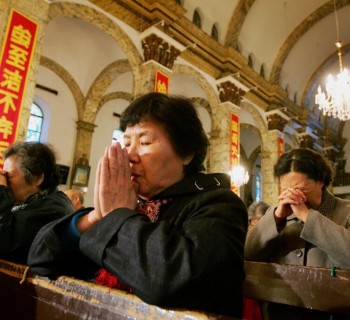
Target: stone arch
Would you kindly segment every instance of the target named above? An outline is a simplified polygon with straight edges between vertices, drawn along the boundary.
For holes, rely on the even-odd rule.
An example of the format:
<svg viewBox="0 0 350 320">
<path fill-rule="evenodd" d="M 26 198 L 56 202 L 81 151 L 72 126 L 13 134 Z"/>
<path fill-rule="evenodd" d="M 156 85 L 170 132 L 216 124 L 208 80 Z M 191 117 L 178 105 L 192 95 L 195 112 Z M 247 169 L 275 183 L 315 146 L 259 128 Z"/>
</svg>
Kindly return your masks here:
<svg viewBox="0 0 350 320">
<path fill-rule="evenodd" d="M 303 21 L 288 37 L 280 49 L 273 63 L 269 79 L 273 83 L 278 83 L 283 66 L 286 59 L 293 47 L 302 36 L 317 23 L 326 16 L 334 12 L 333 1 L 329 1 L 315 11 L 303 20 Z M 350 1 L 346 0 L 347 1 L 338 1 L 337 8 L 338 10 L 344 6 L 348 5 Z"/>
<path fill-rule="evenodd" d="M 99 108 L 100 110 L 102 106 L 108 102 L 112 100 L 121 99 L 131 102 L 133 97 L 132 94 L 125 92 L 111 92 L 113 93 L 109 93 L 103 96 L 102 97 L 99 102 Z"/>
<path fill-rule="evenodd" d="M 100 102 L 105 91 L 109 86 L 117 77 L 119 74 L 131 71 L 131 66 L 127 60 L 118 60 L 108 65 L 96 78 L 90 87 L 89 91 L 86 96 L 84 111 L 84 121 L 94 123 L 96 116 L 102 105 Z"/>
<path fill-rule="evenodd" d="M 240 107 L 241 105 L 241 109 L 246 111 L 251 114 L 251 115 L 255 121 L 256 124 L 259 132 L 260 137 L 262 138 L 264 132 L 265 134 L 268 130 L 267 125 L 264 119 L 257 109 L 252 104 L 247 101 L 242 101 Z"/>
<path fill-rule="evenodd" d="M 211 114 L 212 114 L 212 106 L 220 104 L 219 97 L 217 92 L 202 74 L 192 67 L 191 66 L 176 64 L 173 67 L 173 74 L 181 74 L 190 75 L 194 80 L 203 90 L 208 99 L 210 110 L 207 111 Z"/>
<path fill-rule="evenodd" d="M 48 22 L 59 17 L 67 17 L 79 19 L 89 23 L 104 31 L 112 37 L 120 46 L 124 53 L 125 53 L 134 73 L 143 60 L 138 50 L 125 31 L 114 22 L 102 13 L 90 7 L 76 3 L 71 3 L 58 2 L 50 4 L 49 11 Z"/>
<path fill-rule="evenodd" d="M 241 31 L 244 21 L 249 11 L 253 4 L 254 4 L 255 0 L 240 0 L 238 3 L 229 23 L 225 41 L 225 46 L 237 47 L 239 35 Z"/>
<path fill-rule="evenodd" d="M 83 116 L 83 106 L 84 96 L 78 84 L 77 83 L 68 71 L 59 64 L 52 60 L 44 56 L 41 56 L 40 61 L 40 65 L 50 70 L 54 73 L 66 84 L 68 88 L 71 92 L 75 101 L 77 109 L 78 117 L 79 121 Z"/>
</svg>

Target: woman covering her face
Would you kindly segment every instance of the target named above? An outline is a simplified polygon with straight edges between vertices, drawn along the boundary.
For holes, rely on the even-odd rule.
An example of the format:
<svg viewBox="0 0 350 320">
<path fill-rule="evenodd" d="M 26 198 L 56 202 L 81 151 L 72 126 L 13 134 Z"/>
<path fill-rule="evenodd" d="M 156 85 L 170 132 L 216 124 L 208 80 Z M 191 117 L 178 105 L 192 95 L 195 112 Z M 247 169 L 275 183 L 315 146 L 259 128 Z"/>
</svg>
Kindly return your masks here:
<svg viewBox="0 0 350 320">
<path fill-rule="evenodd" d="M 247 260 L 272 262 L 276 263 L 331 268 L 350 269 L 350 201 L 338 198 L 331 194 L 327 189 L 332 180 L 332 171 L 328 162 L 321 154 L 309 149 L 299 148 L 283 154 L 275 165 L 274 170 L 274 176 L 278 179 L 281 189 L 278 204 L 269 208 L 265 214 L 248 234 L 245 249 L 245 256 Z M 316 314 L 312 311 L 299 311 L 277 309 L 270 306 L 269 319 L 279 319 L 282 313 L 285 319 L 330 319 L 328 315 L 322 315 Z"/>
<path fill-rule="evenodd" d="M 26 263 L 29 249 L 32 242 L 39 229 L 49 222 L 62 217 L 66 214 L 74 211 L 69 199 L 61 192 L 57 190 L 58 182 L 58 178 L 56 168 L 55 154 L 48 146 L 40 143 L 24 142 L 18 142 L 4 151 L 4 162 L 3 169 L 0 169 L 0 258 L 22 263 Z"/>
<path fill-rule="evenodd" d="M 199 310 L 240 317 L 242 309 L 243 253 L 247 224 L 247 212 L 243 203 L 230 189 L 230 180 L 227 174 L 202 174 L 208 145 L 208 140 L 193 105 L 183 98 L 163 95 L 159 93 L 149 93 L 135 100 L 121 115 L 121 128 L 124 132 L 124 148 L 118 142 L 107 148 L 98 164 L 94 194 L 94 207 L 54 223 L 42 229 L 31 249 L 29 263 L 33 271 L 43 276 L 65 274 L 78 276 L 89 275 L 87 267 L 92 265 L 92 271 L 97 272 L 97 282 L 130 291 L 148 303 L 166 307 L 176 307 Z M 86 263 L 79 263 L 78 251 L 87 259 Z M 107 273 L 110 280 L 112 275 L 113 281 L 103 280 Z"/>
</svg>

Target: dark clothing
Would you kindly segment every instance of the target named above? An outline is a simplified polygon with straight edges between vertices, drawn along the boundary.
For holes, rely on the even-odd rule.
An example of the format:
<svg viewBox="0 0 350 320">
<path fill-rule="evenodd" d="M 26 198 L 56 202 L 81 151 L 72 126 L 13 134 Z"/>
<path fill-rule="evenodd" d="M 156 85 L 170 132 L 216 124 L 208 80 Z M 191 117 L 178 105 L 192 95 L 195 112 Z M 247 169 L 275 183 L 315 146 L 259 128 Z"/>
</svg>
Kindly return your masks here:
<svg viewBox="0 0 350 320">
<path fill-rule="evenodd" d="M 86 275 L 86 271 L 90 271 L 91 262 L 79 263 L 79 251 L 96 264 L 94 272 L 102 266 L 117 276 L 119 280 L 131 287 L 133 292 L 147 303 L 165 307 L 176 307 L 194 309 L 237 317 L 241 317 L 242 307 L 242 286 L 244 278 L 244 245 L 247 227 L 247 212 L 243 202 L 231 191 L 228 176 L 223 174 L 198 174 L 185 179 L 163 191 L 154 199 L 171 199 L 168 203 L 160 207 L 160 216 L 156 222 L 150 222 L 148 217 L 133 210 L 122 208 L 114 210 L 81 236 L 80 241 L 68 240 L 72 216 L 54 222 L 44 227 L 37 236 L 30 251 L 28 263 L 32 271 L 44 276 L 63 274 L 78 276 Z M 85 214 L 84 209 L 77 214 Z"/>
<path fill-rule="evenodd" d="M 59 191 L 55 188 L 31 196 L 23 204 L 16 206 L 13 198 L 8 193 L 8 187 L 0 185 L 0 258 L 24 264 L 27 262 L 28 252 L 34 238 L 40 229 L 46 224 L 54 220 L 62 217 L 66 214 L 72 213 L 74 209 L 69 199 L 64 193 Z"/>
</svg>

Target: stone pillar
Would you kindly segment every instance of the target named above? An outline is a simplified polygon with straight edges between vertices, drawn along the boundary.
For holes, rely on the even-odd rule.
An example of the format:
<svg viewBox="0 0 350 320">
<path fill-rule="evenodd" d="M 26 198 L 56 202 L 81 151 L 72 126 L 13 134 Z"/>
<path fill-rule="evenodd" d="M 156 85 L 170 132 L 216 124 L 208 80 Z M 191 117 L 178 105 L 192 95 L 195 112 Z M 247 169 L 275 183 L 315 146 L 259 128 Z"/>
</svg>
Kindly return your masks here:
<svg viewBox="0 0 350 320">
<path fill-rule="evenodd" d="M 234 104 L 228 101 L 220 103 L 218 106 L 213 106 L 213 125 L 211 133 L 210 158 L 210 164 L 211 172 L 219 172 L 228 173 L 230 170 L 230 153 L 231 139 L 230 135 L 231 117 L 232 113 L 239 115 L 240 108 Z"/>
<path fill-rule="evenodd" d="M 152 26 L 141 33 L 140 37 L 145 61 L 140 67 L 139 72 L 136 76 L 135 83 L 139 86 L 135 88 L 135 96 L 136 96 L 154 91 L 166 93 L 168 92 L 168 83 L 158 83 L 156 77 L 159 71 L 166 81 L 172 74 L 172 68 L 175 61 L 180 54 L 185 48 L 185 47 L 170 37 L 164 32 L 155 26 Z"/>
<path fill-rule="evenodd" d="M 75 152 L 73 162 L 73 169 L 75 165 L 79 163 L 80 159 L 90 159 L 90 155 L 92 140 L 94 129 L 97 125 L 87 122 L 81 121 L 77 121 L 77 134 Z M 72 183 L 73 175 L 72 174 L 71 181 L 71 185 Z"/>
<path fill-rule="evenodd" d="M 174 71 L 168 69 L 157 62 L 152 60 L 149 61 L 144 63 L 140 67 L 140 71 L 136 77 L 135 82 L 139 84 L 139 87 L 135 88 L 135 95 L 136 97 L 140 95 L 155 91 L 156 81 L 156 72 L 160 72 L 164 75 L 169 79 Z"/>
<path fill-rule="evenodd" d="M 239 105 L 245 93 L 248 89 L 231 76 L 228 76 L 217 80 L 217 84 L 218 92 L 221 103 L 217 106 L 213 106 L 213 125 L 211 138 L 210 157 L 211 164 L 210 167 L 213 171 L 229 173 L 231 169 L 231 157 L 236 156 L 239 162 L 240 153 L 239 118 L 240 109 Z M 236 145 L 236 150 L 232 150 L 233 143 L 231 135 L 232 115 L 238 117 L 237 140 L 234 144 Z M 241 191 L 236 186 L 232 189 L 239 195 Z M 234 151 L 235 155 L 232 154 Z"/>
<path fill-rule="evenodd" d="M 261 155 L 261 165 L 262 187 L 262 197 L 263 201 L 269 204 L 273 205 L 278 203 L 279 189 L 279 183 L 275 179 L 273 173 L 273 168 L 279 157 L 281 153 L 280 142 L 280 138 L 284 139 L 283 138 L 283 133 L 284 127 L 287 122 L 287 117 L 278 111 L 267 112 L 268 130 L 266 133 L 262 133 L 262 139 L 263 143 Z"/>
<path fill-rule="evenodd" d="M 6 1 L 0 1 L 0 37 L 1 41 L 0 48 L 0 52 L 2 52 L 6 30 L 10 15 L 11 9 L 14 8 L 19 12 L 37 23 L 38 23 L 38 30 L 30 67 L 28 71 L 28 79 L 27 81 L 23 99 L 21 116 L 19 120 L 17 140 L 25 140 L 28 123 L 31 107 L 33 101 L 36 79 L 40 62 L 40 56 L 43 39 L 47 22 L 47 20 L 49 5 L 46 1 L 38 0 L 26 1 L 8 0 Z"/>
</svg>

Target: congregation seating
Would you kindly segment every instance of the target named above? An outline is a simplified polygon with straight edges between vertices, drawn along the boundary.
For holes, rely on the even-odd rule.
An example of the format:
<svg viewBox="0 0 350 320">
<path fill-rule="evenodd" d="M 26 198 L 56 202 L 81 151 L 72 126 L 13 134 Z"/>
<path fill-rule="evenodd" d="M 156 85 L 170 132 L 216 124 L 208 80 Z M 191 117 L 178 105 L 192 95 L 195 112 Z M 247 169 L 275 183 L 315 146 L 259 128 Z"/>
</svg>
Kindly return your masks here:
<svg viewBox="0 0 350 320">
<path fill-rule="evenodd" d="M 165 309 L 147 304 L 132 294 L 72 278 L 63 276 L 55 280 L 37 276 L 26 270 L 26 266 L 0 260 L 0 299 L 2 319 L 23 319 L 34 320 L 61 319 L 162 319 L 217 320 L 227 319 L 227 317 L 186 310 L 175 310 Z M 244 285 L 245 297 L 262 301 L 268 301 L 335 313 L 350 315 L 350 271 L 307 267 L 281 265 L 268 263 L 245 262 L 246 278 Z"/>
</svg>

